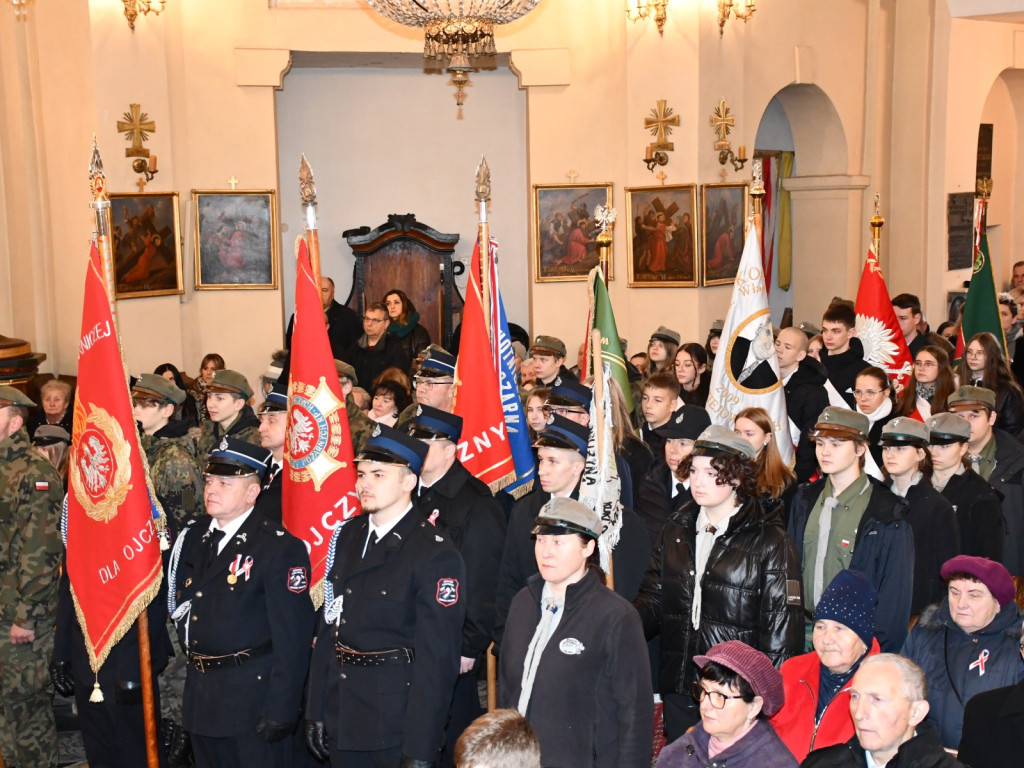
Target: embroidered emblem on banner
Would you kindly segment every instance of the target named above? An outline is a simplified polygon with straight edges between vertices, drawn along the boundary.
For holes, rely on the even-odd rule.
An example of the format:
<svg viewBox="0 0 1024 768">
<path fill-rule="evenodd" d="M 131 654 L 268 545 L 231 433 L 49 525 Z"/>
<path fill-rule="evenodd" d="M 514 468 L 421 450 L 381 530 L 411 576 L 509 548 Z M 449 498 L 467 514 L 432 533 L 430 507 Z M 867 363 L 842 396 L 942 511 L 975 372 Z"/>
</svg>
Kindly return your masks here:
<svg viewBox="0 0 1024 768">
<path fill-rule="evenodd" d="M 458 603 L 459 590 L 459 585 L 458 580 L 451 578 L 442 578 L 438 580 L 436 598 L 438 603 L 446 607 L 450 607 Z"/>
<path fill-rule="evenodd" d="M 324 481 L 345 464 L 337 459 L 341 447 L 343 435 L 340 412 L 344 405 L 327 386 L 322 376 L 317 387 L 301 382 L 291 382 L 292 396 L 289 423 L 288 457 L 292 471 L 291 478 L 299 482 L 313 481 L 315 491 L 319 491 Z"/>
<path fill-rule="evenodd" d="M 85 425 L 77 441 L 70 472 L 72 489 L 77 500 L 91 519 L 106 523 L 116 517 L 119 506 L 125 501 L 131 489 L 130 447 L 119 424 L 105 409 L 90 403 Z"/>
</svg>

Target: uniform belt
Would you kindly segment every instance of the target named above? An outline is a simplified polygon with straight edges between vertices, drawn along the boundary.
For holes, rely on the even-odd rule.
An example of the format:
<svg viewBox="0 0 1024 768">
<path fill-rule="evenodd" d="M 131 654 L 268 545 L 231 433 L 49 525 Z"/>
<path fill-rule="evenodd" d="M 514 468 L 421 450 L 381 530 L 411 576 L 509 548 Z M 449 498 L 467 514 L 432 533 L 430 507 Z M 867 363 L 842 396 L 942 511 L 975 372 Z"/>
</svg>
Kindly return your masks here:
<svg viewBox="0 0 1024 768">
<path fill-rule="evenodd" d="M 415 655 L 413 649 L 401 648 L 370 652 L 359 652 L 340 643 L 336 643 L 335 648 L 338 661 L 343 666 L 373 667 L 397 665 L 412 663 Z"/>
<path fill-rule="evenodd" d="M 188 657 L 189 661 L 198 672 L 203 673 L 209 670 L 227 666 L 242 666 L 252 659 L 268 654 L 273 646 L 270 642 L 258 647 L 242 650 L 234 653 L 222 655 L 207 655 L 189 652 Z"/>
</svg>

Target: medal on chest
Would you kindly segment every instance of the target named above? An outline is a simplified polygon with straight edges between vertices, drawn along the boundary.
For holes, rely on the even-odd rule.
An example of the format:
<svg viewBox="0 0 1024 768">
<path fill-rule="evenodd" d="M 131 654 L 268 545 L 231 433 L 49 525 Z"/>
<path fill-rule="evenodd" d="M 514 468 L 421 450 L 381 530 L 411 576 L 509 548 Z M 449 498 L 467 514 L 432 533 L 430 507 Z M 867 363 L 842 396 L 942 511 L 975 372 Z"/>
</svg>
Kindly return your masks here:
<svg viewBox="0 0 1024 768">
<path fill-rule="evenodd" d="M 229 565 L 229 574 L 227 577 L 227 583 L 232 586 L 237 583 L 240 577 L 244 577 L 245 582 L 249 580 L 254 562 L 252 556 L 245 556 L 244 563 L 242 554 L 237 554 L 235 560 Z"/>
</svg>

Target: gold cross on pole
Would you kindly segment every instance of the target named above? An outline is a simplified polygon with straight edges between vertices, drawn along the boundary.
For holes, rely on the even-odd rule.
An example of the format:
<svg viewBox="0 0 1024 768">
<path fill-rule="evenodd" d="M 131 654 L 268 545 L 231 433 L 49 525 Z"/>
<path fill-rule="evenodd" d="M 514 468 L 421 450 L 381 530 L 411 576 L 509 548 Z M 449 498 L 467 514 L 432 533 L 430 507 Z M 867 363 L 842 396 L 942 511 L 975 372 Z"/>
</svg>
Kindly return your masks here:
<svg viewBox="0 0 1024 768">
<path fill-rule="evenodd" d="M 667 100 L 661 99 L 656 102 L 656 108 L 651 110 L 650 116 L 644 118 L 644 125 L 655 138 L 652 146 L 653 150 L 668 151 L 674 150 L 674 144 L 666 139 L 671 133 L 671 126 L 680 126 L 680 119 L 679 115 L 674 114 L 672 108 L 667 107 Z"/>
<path fill-rule="evenodd" d="M 142 157 L 147 159 L 150 155 L 150 151 L 143 146 L 144 142 L 148 140 L 149 134 L 155 132 L 155 122 L 150 120 L 147 114 L 141 111 L 140 105 L 132 103 L 129 111 L 123 114 L 123 119 L 117 122 L 117 131 L 125 134 L 126 140 L 131 142 L 131 147 L 125 149 L 125 157 Z"/>
<path fill-rule="evenodd" d="M 722 98 L 712 114 L 710 122 L 714 130 L 718 133 L 719 139 L 716 145 L 716 149 L 722 149 L 719 145 L 723 143 L 728 147 L 728 135 L 735 124 L 735 118 L 730 112 L 725 99 Z"/>
<path fill-rule="evenodd" d="M 236 190 L 237 185 L 239 181 L 233 174 L 227 181 L 233 191 Z"/>
<path fill-rule="evenodd" d="M 567 176 L 570 180 L 570 183 L 574 183 L 579 174 L 573 169 L 570 169 Z"/>
</svg>

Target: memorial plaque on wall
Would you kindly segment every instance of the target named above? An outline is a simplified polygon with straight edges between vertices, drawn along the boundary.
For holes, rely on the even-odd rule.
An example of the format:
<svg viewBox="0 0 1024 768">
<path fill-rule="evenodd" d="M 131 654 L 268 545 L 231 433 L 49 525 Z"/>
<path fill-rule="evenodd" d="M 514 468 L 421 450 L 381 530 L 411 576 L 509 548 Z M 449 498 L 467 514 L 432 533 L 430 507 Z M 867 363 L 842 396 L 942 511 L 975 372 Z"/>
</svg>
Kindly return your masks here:
<svg viewBox="0 0 1024 768">
<path fill-rule="evenodd" d="M 947 231 L 948 243 L 947 270 L 971 268 L 973 264 L 973 216 L 974 196 L 973 192 L 949 194 L 947 206 Z"/>
</svg>

